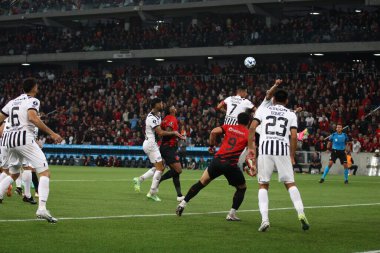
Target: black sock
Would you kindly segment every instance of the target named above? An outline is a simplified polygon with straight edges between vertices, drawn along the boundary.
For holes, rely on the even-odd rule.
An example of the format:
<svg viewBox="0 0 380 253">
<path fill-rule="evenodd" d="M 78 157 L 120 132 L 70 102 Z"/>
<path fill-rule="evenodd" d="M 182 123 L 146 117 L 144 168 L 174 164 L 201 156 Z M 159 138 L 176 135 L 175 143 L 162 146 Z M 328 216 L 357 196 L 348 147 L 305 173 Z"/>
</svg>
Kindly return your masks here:
<svg viewBox="0 0 380 253">
<path fill-rule="evenodd" d="M 164 174 L 163 174 L 160 180 L 160 184 L 162 181 L 168 180 L 166 179 L 172 178 L 173 174 L 172 176 L 172 172 L 173 171 L 169 170 Z"/>
<path fill-rule="evenodd" d="M 177 194 L 178 198 L 179 197 L 183 196 L 181 192 L 181 188 L 179 176 L 178 172 L 174 171 L 173 172 L 173 183 L 175 187 Z"/>
<path fill-rule="evenodd" d="M 32 172 L 32 180 L 34 187 L 36 193 L 38 193 L 39 180 L 38 179 L 36 172 Z"/>
<path fill-rule="evenodd" d="M 192 186 L 191 187 L 188 192 L 187 195 L 186 195 L 184 200 L 187 202 L 189 202 L 192 198 L 196 196 L 200 190 L 201 190 L 205 187 L 199 180 L 197 183 Z"/>
<path fill-rule="evenodd" d="M 236 210 L 238 210 L 238 209 L 240 206 L 244 199 L 245 194 L 246 190 L 246 188 L 242 189 L 240 189 L 236 187 L 236 191 L 234 195 L 233 200 L 232 208 Z"/>
</svg>

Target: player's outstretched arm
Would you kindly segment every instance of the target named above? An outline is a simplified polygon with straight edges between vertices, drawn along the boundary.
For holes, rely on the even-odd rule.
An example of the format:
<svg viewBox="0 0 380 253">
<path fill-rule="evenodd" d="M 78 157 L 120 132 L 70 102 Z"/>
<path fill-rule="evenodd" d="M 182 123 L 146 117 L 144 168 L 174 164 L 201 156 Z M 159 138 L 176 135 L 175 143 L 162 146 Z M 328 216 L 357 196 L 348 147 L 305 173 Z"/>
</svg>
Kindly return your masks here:
<svg viewBox="0 0 380 253">
<path fill-rule="evenodd" d="M 174 131 L 168 131 L 162 130 L 160 126 L 156 126 L 158 127 L 154 128 L 157 135 L 162 136 L 160 137 L 165 136 L 176 136 L 181 139 L 185 140 L 187 138 L 179 133 L 180 132 Z"/>
<path fill-rule="evenodd" d="M 279 85 L 283 82 L 282 79 L 276 79 L 275 83 L 274 84 L 267 92 L 265 99 L 268 100 L 272 99 L 273 96 L 277 89 Z"/>
<path fill-rule="evenodd" d="M 52 130 L 42 121 L 38 115 L 37 111 L 32 109 L 29 109 L 28 112 L 28 119 L 37 127 L 44 132 L 51 136 L 52 139 L 57 143 L 63 142 L 61 141 L 63 140 L 62 137 L 58 134 L 56 133 Z"/>
</svg>

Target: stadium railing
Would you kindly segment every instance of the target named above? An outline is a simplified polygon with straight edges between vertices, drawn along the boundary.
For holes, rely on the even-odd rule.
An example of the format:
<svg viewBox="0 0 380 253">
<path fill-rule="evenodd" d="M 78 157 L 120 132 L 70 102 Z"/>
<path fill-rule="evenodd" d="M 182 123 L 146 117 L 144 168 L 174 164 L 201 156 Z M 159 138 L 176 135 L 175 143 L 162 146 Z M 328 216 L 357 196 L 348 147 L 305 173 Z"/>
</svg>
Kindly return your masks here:
<svg viewBox="0 0 380 253">
<path fill-rule="evenodd" d="M 43 150 L 45 153 L 48 161 L 53 160 L 56 164 L 56 160 L 69 159 L 71 158 L 76 160 L 81 159 L 85 157 L 94 160 L 100 155 L 103 159 L 107 159 L 111 156 L 115 157 L 118 159 L 131 161 L 132 159 L 137 161 L 142 159 L 146 160 L 146 155 L 143 150 L 141 146 L 120 146 L 98 145 L 62 145 L 46 144 L 43 146 Z M 186 155 L 185 155 L 187 159 L 193 159 L 198 162 L 202 158 L 209 161 L 212 157 L 208 152 L 208 148 L 204 147 L 187 147 L 186 150 Z"/>
</svg>

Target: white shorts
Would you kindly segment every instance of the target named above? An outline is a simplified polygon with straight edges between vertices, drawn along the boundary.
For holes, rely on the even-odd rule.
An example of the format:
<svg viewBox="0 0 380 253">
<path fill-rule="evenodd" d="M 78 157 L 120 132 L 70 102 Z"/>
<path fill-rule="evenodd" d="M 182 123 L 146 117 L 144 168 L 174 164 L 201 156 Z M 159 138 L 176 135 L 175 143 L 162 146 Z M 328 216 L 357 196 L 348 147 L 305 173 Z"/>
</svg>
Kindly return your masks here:
<svg viewBox="0 0 380 253">
<path fill-rule="evenodd" d="M 37 144 L 35 142 L 17 147 L 7 149 L 8 154 L 4 158 L 3 164 L 5 164 L 5 168 L 9 168 L 10 174 L 15 174 L 19 173 L 25 159 L 27 163 L 30 163 L 31 167 L 35 168 L 36 172 L 40 173 L 48 169 L 48 164 L 46 158 L 44 154 Z"/>
<path fill-rule="evenodd" d="M 275 168 L 277 169 L 278 173 L 278 178 L 280 182 L 293 183 L 294 181 L 294 176 L 293 167 L 289 156 L 281 156 L 263 155 L 259 155 L 258 160 L 258 170 L 257 177 L 259 183 L 268 183 Z"/>
<path fill-rule="evenodd" d="M 245 164 L 246 157 L 248 153 L 248 148 L 246 147 L 243 151 L 239 157 L 238 164 L 237 164 L 241 171 L 242 169 L 242 172 L 244 168 L 243 167 L 244 162 Z"/>
<path fill-rule="evenodd" d="M 162 161 L 161 152 L 160 154 L 159 147 L 156 142 L 153 142 L 145 140 L 143 144 L 143 149 L 144 151 L 147 155 L 149 159 L 152 164 L 157 163 Z"/>
</svg>

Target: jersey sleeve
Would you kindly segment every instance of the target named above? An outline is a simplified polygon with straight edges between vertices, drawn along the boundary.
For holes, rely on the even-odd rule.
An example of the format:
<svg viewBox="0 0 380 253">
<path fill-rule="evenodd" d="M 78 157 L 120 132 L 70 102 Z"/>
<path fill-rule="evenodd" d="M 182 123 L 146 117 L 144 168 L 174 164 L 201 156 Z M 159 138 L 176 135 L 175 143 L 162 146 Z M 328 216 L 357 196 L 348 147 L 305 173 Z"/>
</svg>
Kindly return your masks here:
<svg viewBox="0 0 380 253">
<path fill-rule="evenodd" d="M 291 112 L 290 120 L 289 124 L 290 122 L 290 129 L 296 129 L 298 128 L 297 117 L 295 113 L 293 112 Z"/>
<path fill-rule="evenodd" d="M 34 98 L 30 99 L 27 102 L 27 110 L 37 110 L 35 111 L 39 112 L 40 105 L 40 101 L 38 99 Z"/>
<path fill-rule="evenodd" d="M 10 102 L 8 103 L 2 108 L 1 112 L 7 117 L 10 115 L 10 109 L 11 107 Z"/>
<path fill-rule="evenodd" d="M 232 97 L 228 97 L 226 98 L 222 101 L 226 104 L 228 104 L 230 102 L 231 98 Z"/>
<path fill-rule="evenodd" d="M 153 129 L 154 129 L 159 126 L 160 126 L 160 124 L 159 120 L 155 119 L 157 118 L 152 117 L 148 117 L 147 120 L 147 125 Z"/>
<path fill-rule="evenodd" d="M 259 123 L 260 124 L 261 124 L 263 119 L 263 115 L 265 108 L 263 107 L 259 107 L 256 111 L 256 112 L 253 119 L 258 121 Z"/>
<path fill-rule="evenodd" d="M 260 105 L 259 107 L 268 107 L 272 105 L 273 105 L 272 100 L 272 99 L 267 100 L 265 97 L 264 99 Z"/>
<path fill-rule="evenodd" d="M 246 100 L 246 104 L 247 108 L 252 109 L 253 109 L 254 106 L 252 102 L 248 100 Z"/>
</svg>

